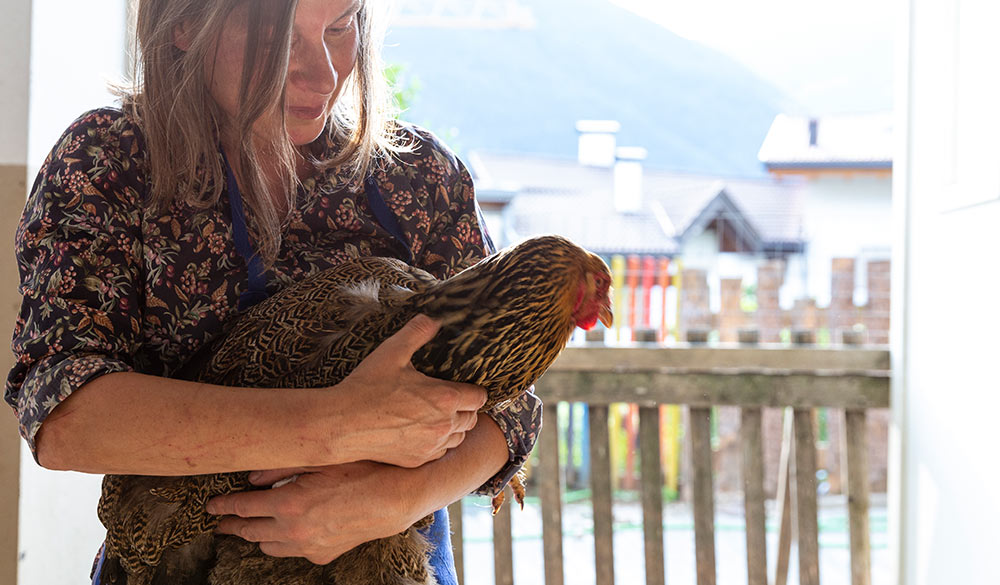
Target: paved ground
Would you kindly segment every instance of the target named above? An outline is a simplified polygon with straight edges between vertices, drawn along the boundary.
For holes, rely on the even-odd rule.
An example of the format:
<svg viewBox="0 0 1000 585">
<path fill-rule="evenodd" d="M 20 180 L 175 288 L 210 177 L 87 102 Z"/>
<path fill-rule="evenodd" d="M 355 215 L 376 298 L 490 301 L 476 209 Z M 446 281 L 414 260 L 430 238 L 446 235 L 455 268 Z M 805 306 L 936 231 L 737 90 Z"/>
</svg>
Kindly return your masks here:
<svg viewBox="0 0 1000 585">
<path fill-rule="evenodd" d="M 746 585 L 745 539 L 742 504 L 739 497 L 721 497 L 716 503 L 716 533 L 717 583 L 721 585 Z M 850 585 L 850 573 L 846 505 L 842 497 L 828 497 L 820 500 L 820 577 L 823 585 Z M 564 561 L 566 585 L 591 585 L 595 582 L 592 523 L 589 501 L 564 505 Z M 467 498 L 464 507 L 466 585 L 493 585 L 492 525 L 488 503 L 485 499 Z M 617 585 L 644 585 L 645 577 L 642 542 L 641 509 L 638 502 L 616 502 L 614 506 L 615 528 L 615 581 Z M 682 503 L 666 505 L 664 516 L 666 580 L 669 585 L 695 585 L 693 524 L 690 507 Z M 513 509 L 512 523 L 516 585 L 544 585 L 542 558 L 541 519 L 537 501 L 529 500 L 523 512 Z M 872 585 L 889 585 L 889 557 L 887 547 L 886 511 L 884 499 L 874 495 L 871 513 Z M 768 560 L 772 577 L 777 534 L 769 501 L 768 516 Z M 789 585 L 797 585 L 795 548 L 793 544 Z"/>
</svg>

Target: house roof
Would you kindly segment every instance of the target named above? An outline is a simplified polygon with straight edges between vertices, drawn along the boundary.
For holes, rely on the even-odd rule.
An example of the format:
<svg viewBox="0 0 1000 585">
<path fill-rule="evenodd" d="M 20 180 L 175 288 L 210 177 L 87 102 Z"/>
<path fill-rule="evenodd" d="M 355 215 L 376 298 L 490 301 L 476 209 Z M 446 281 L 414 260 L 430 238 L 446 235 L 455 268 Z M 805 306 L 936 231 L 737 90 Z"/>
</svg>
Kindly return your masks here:
<svg viewBox="0 0 1000 585">
<path fill-rule="evenodd" d="M 834 115 L 815 118 L 779 114 L 774 120 L 758 154 L 759 160 L 770 170 L 793 169 L 887 169 L 892 167 L 893 139 L 893 120 L 891 112 L 859 115 Z"/>
<path fill-rule="evenodd" d="M 643 201 L 639 212 L 620 212 L 615 209 L 613 168 L 581 166 L 574 160 L 549 157 L 477 151 L 468 158 L 478 189 L 516 192 L 506 210 L 508 226 L 514 232 L 505 235 L 508 242 L 540 233 L 560 233 L 599 253 L 676 254 L 685 240 L 701 233 L 717 218 L 724 218 L 757 250 L 801 247 L 802 190 L 798 181 L 769 178 L 757 179 L 721 179 L 709 176 L 674 173 L 645 169 L 643 176 Z"/>
</svg>

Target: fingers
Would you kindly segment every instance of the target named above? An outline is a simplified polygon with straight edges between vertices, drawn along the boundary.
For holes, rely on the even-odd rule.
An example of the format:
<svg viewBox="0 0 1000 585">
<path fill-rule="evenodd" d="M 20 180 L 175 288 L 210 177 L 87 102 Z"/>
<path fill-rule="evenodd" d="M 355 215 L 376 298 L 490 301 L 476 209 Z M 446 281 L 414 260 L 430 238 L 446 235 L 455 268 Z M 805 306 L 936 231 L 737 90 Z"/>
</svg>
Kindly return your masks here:
<svg viewBox="0 0 1000 585">
<path fill-rule="evenodd" d="M 260 543 L 260 551 L 267 555 L 274 557 L 302 557 L 302 553 L 297 546 L 291 543 L 283 542 L 266 542 L 256 541 Z"/>
<path fill-rule="evenodd" d="M 243 518 L 251 518 L 272 517 L 276 515 L 277 497 L 277 490 L 261 490 L 228 494 L 215 497 L 209 500 L 206 505 L 206 510 L 210 515 L 235 516 Z"/>
<path fill-rule="evenodd" d="M 455 427 L 456 431 L 467 432 L 473 429 L 476 425 L 478 421 L 478 414 L 474 411 L 457 412 L 456 414 Z"/>
<path fill-rule="evenodd" d="M 445 444 L 445 450 L 452 449 L 458 447 L 464 440 L 466 435 L 465 431 L 451 434 Z"/>
<path fill-rule="evenodd" d="M 234 535 L 250 542 L 268 542 L 277 540 L 281 536 L 278 521 L 273 518 L 242 518 L 234 516 L 226 516 L 221 519 L 216 530 L 217 533 Z"/>
<path fill-rule="evenodd" d="M 466 434 L 474 428 L 478 421 L 478 415 L 474 412 L 466 412 L 457 414 L 460 420 L 456 420 L 456 431 L 450 434 L 444 443 L 443 448 L 439 455 L 442 456 L 448 450 L 459 446 L 464 441 Z"/>
<path fill-rule="evenodd" d="M 416 351 L 432 339 L 440 329 L 440 323 L 421 313 L 413 318 L 397 332 L 382 343 L 381 347 L 389 351 L 391 355 L 397 356 L 402 363 L 408 363 Z"/>
<path fill-rule="evenodd" d="M 482 387 L 469 384 L 458 384 L 454 384 L 457 394 L 457 400 L 455 406 L 455 410 L 461 413 L 474 414 L 485 405 L 487 397 L 487 393 Z"/>
<path fill-rule="evenodd" d="M 276 483 L 293 477 L 308 472 L 309 468 L 286 468 L 284 469 L 263 470 L 251 472 L 248 477 L 249 481 L 254 485 L 272 485 Z"/>
<path fill-rule="evenodd" d="M 276 557 L 302 557 L 316 565 L 323 565 L 327 564 L 337 557 L 340 553 L 332 555 L 330 553 L 322 554 L 306 554 L 296 545 L 284 542 L 259 542 L 260 551 L 269 556 Z"/>
</svg>

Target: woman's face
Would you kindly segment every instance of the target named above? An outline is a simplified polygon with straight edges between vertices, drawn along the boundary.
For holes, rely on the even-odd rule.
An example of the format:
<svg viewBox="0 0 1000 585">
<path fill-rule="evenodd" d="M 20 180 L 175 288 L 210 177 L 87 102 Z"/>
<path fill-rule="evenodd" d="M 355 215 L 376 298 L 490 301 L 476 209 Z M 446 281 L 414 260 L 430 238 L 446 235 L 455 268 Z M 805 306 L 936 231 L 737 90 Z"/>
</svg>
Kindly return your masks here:
<svg viewBox="0 0 1000 585">
<path fill-rule="evenodd" d="M 317 138 L 324 128 L 332 107 L 355 64 L 359 40 L 358 14 L 362 0 L 299 0 L 294 17 L 289 65 L 285 93 L 285 110 L 286 128 L 295 146 L 308 144 Z M 224 112 L 234 120 L 237 112 L 246 38 L 246 10 L 237 9 L 230 17 L 220 37 L 214 61 L 208 64 L 210 94 Z M 267 114 L 255 124 L 255 131 L 277 127 L 278 115 L 277 111 Z"/>
</svg>

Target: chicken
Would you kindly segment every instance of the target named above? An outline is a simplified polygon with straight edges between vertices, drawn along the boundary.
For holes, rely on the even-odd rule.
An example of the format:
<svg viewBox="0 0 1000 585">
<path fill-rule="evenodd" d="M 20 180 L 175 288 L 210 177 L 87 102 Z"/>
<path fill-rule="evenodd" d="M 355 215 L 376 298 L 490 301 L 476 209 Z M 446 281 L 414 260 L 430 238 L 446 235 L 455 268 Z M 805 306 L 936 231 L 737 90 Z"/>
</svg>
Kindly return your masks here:
<svg viewBox="0 0 1000 585">
<path fill-rule="evenodd" d="M 484 386 L 489 397 L 482 411 L 503 407 L 521 395 L 544 373 L 567 343 L 575 326 L 590 330 L 598 321 L 611 326 L 610 271 L 601 259 L 560 236 L 539 236 L 500 252 L 444 281 L 390 258 L 361 258 L 336 266 L 289 287 L 240 316 L 228 332 L 186 370 L 190 379 L 239 387 L 331 387 L 348 375 L 373 349 L 420 312 L 443 323 L 436 336 L 412 356 L 413 367 L 429 376 Z M 237 585 L 262 583 L 288 585 L 432 585 L 436 583 L 426 559 L 429 545 L 417 529 L 433 520 L 430 516 L 399 535 L 362 544 L 324 567 L 304 560 L 268 557 L 255 545 L 232 536 L 212 534 L 219 519 L 206 513 L 204 504 L 215 495 L 252 489 L 245 472 L 181 477 L 106 476 L 98 514 L 108 531 L 102 585 L 198 584 Z"/>
</svg>

